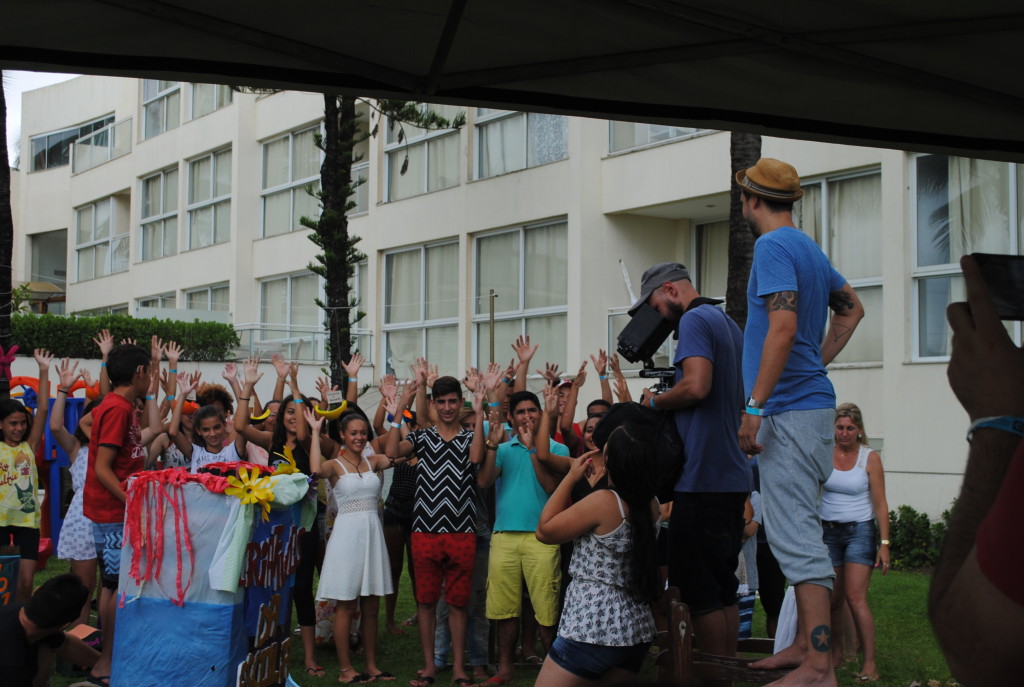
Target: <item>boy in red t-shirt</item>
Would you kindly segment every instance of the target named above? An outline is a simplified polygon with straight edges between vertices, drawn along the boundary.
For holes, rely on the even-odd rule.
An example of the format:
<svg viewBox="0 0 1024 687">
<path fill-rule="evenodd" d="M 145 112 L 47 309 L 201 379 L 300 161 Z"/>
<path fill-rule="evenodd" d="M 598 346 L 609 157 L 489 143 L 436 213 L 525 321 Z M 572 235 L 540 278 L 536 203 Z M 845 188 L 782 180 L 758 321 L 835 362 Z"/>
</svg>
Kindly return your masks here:
<svg viewBox="0 0 1024 687">
<path fill-rule="evenodd" d="M 106 366 L 112 389 L 92 413 L 93 421 L 89 448 L 87 477 L 83 493 L 83 508 L 85 516 L 93 522 L 94 536 L 101 572 L 102 589 L 99 610 L 103 631 L 102 653 L 89 678 L 97 684 L 109 684 L 112 656 L 116 601 L 123 534 L 126 496 L 124 485 L 129 476 L 144 469 L 144 457 L 140 431 L 134 404 L 136 398 L 145 396 L 151 383 L 150 368 L 150 352 L 134 344 L 122 344 L 110 350 Z"/>
</svg>

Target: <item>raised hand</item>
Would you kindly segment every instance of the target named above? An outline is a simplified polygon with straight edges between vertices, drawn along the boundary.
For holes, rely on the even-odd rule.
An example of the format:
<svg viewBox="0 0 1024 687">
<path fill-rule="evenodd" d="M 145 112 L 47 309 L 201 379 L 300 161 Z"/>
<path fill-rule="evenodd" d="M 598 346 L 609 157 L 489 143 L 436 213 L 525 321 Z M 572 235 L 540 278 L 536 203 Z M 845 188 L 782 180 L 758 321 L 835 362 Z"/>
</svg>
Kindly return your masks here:
<svg viewBox="0 0 1024 687">
<path fill-rule="evenodd" d="M 544 371 L 538 370 L 535 371 L 539 374 L 551 384 L 555 385 L 559 384 L 561 380 L 559 376 L 559 366 L 553 363 L 547 362 Z"/>
<path fill-rule="evenodd" d="M 613 353 L 608 360 L 610 367 L 614 375 L 618 377 L 622 377 L 622 373 L 620 367 L 620 362 L 617 353 Z"/>
<path fill-rule="evenodd" d="M 513 349 L 521 363 L 529 364 L 538 348 L 538 345 L 531 345 L 529 334 L 525 336 L 520 335 L 512 345 Z"/>
<path fill-rule="evenodd" d="M 351 379 L 357 379 L 359 371 L 365 361 L 363 356 L 358 353 L 353 353 L 348 362 L 341 365 L 347 375 Z"/>
<path fill-rule="evenodd" d="M 307 407 L 303 406 L 303 415 L 307 423 L 311 429 L 312 435 L 319 435 L 324 420 L 323 416 L 314 413 Z"/>
<path fill-rule="evenodd" d="M 600 348 L 597 357 L 591 355 L 589 356 L 594 366 L 595 371 L 597 372 L 599 376 L 606 376 L 608 361 L 608 357 L 606 351 Z"/>
<path fill-rule="evenodd" d="M 262 378 L 263 374 L 258 371 L 260 360 L 258 356 L 253 356 L 246 359 L 243 365 L 243 372 L 244 376 L 243 383 L 254 386 Z"/>
<path fill-rule="evenodd" d="M 488 366 L 487 371 L 483 374 L 482 379 L 485 390 L 490 391 L 496 389 L 500 381 L 502 372 L 501 367 L 498 363 L 491 362 Z"/>
<path fill-rule="evenodd" d="M 133 345 L 137 345 L 137 343 L 136 339 L 130 338 L 125 338 L 120 341 L 120 345 L 124 345 L 128 344 Z"/>
<path fill-rule="evenodd" d="M 72 362 L 69 358 L 64 358 L 60 363 L 58 369 L 59 387 L 69 391 L 71 386 L 80 375 L 77 361 Z"/>
<path fill-rule="evenodd" d="M 288 376 L 289 370 L 289 366 L 286 360 L 278 353 L 274 353 L 271 360 L 279 378 L 284 378 Z"/>
<path fill-rule="evenodd" d="M 614 390 L 619 403 L 623 403 L 632 401 L 631 393 L 625 380 L 622 376 L 616 376 L 614 386 Z"/>
<path fill-rule="evenodd" d="M 166 355 L 170 366 L 173 370 L 177 368 L 177 364 L 183 352 L 182 347 L 177 342 L 169 341 L 164 346 L 164 351 Z"/>
<path fill-rule="evenodd" d="M 179 396 L 182 398 L 186 397 L 195 390 L 198 386 L 201 376 L 200 372 L 191 373 L 179 372 L 176 377 L 178 386 L 180 389 Z"/>
<path fill-rule="evenodd" d="M 466 376 L 464 377 L 463 382 L 469 391 L 474 392 L 478 391 L 478 388 L 481 381 L 481 376 L 476 367 L 469 367 L 466 372 Z"/>
<path fill-rule="evenodd" d="M 88 370 L 84 368 L 79 371 L 79 375 L 86 386 L 91 387 L 95 384 L 95 380 L 91 376 Z"/>
<path fill-rule="evenodd" d="M 188 378 L 193 389 L 197 389 L 202 376 L 200 370 L 195 371 L 187 374 Z M 179 386 L 183 386 L 180 380 L 180 372 L 179 375 Z"/>
<path fill-rule="evenodd" d="M 34 358 L 41 370 L 45 368 L 47 372 L 54 359 L 54 355 L 45 349 L 38 348 L 34 350 Z"/>
<path fill-rule="evenodd" d="M 393 400 L 397 403 L 398 390 L 398 386 L 396 378 L 393 374 L 386 374 L 381 377 L 379 386 L 379 390 L 383 398 L 387 400 Z"/>
<path fill-rule="evenodd" d="M 557 387 L 550 385 L 545 385 L 542 391 L 544 402 L 544 411 L 550 414 L 557 414 L 559 409 L 558 392 Z"/>
<path fill-rule="evenodd" d="M 162 340 L 155 333 L 151 338 L 151 359 L 154 361 L 159 361 L 162 359 L 164 350 Z"/>
<path fill-rule="evenodd" d="M 112 336 L 108 329 L 102 329 L 93 340 L 101 352 L 102 360 L 106 361 L 107 357 L 114 345 L 113 337 Z"/>
<path fill-rule="evenodd" d="M 432 387 L 434 383 L 440 376 L 439 370 L 439 366 L 435 364 L 428 364 L 427 368 L 426 381 L 427 386 Z"/>
<path fill-rule="evenodd" d="M 585 383 L 587 374 L 585 369 L 588 361 L 584 361 L 581 366 L 577 374 L 572 383 L 574 388 L 578 389 Z"/>
<path fill-rule="evenodd" d="M 226 362 L 221 377 L 230 383 L 237 381 L 237 375 L 238 371 L 234 362 Z"/>
</svg>

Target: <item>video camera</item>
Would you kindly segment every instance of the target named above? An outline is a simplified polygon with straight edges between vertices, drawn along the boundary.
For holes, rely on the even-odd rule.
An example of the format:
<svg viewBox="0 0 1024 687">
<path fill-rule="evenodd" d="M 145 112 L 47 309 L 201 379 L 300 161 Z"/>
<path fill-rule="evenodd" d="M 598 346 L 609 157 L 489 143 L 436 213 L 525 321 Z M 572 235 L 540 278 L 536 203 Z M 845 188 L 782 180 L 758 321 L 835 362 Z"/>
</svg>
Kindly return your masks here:
<svg viewBox="0 0 1024 687">
<path fill-rule="evenodd" d="M 670 388 L 677 372 L 672 368 L 655 368 L 652 357 L 669 335 L 675 333 L 675 327 L 652 307 L 645 303 L 635 312 L 630 321 L 619 334 L 617 340 L 617 352 L 627 360 L 634 363 L 643 361 L 644 369 L 640 371 L 640 377 L 653 378 L 660 380 L 654 389 L 658 394 Z"/>
</svg>

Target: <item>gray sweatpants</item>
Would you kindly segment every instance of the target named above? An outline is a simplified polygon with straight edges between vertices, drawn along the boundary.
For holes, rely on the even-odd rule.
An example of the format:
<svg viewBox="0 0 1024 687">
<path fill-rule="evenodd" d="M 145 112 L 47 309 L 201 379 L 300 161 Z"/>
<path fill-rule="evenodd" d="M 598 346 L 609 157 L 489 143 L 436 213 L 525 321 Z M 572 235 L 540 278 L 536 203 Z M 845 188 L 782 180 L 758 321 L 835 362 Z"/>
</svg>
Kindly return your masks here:
<svg viewBox="0 0 1024 687">
<path fill-rule="evenodd" d="M 791 584 L 812 583 L 832 589 L 834 572 L 823 537 L 818 509 L 822 484 L 827 480 L 833 469 L 834 421 L 835 410 L 823 409 L 790 411 L 764 417 L 757 439 L 764 449 L 758 457 L 761 486 L 763 521 L 768 542 L 784 574 Z"/>
</svg>

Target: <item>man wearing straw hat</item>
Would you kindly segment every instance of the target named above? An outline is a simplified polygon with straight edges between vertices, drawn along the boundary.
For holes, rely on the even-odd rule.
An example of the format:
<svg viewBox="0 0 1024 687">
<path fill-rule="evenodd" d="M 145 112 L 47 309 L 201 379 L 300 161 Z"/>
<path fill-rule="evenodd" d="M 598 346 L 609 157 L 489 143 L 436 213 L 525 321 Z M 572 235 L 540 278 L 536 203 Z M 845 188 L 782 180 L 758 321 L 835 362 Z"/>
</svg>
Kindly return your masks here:
<svg viewBox="0 0 1024 687">
<path fill-rule="evenodd" d="M 753 667 L 774 668 L 797 666 L 776 685 L 836 685 L 831 663 L 829 599 L 834 575 L 817 512 L 819 488 L 831 473 L 835 392 L 824 368 L 845 346 L 864 313 L 858 296 L 813 240 L 794 226 L 792 204 L 804 195 L 795 168 L 784 162 L 764 157 L 752 167 L 735 174 L 741 190 L 743 214 L 755 236 L 754 257 L 747 290 L 748 318 L 744 334 L 743 377 L 748 396 L 739 432 L 740 447 L 749 454 L 759 454 L 763 515 L 767 538 L 786 578 L 795 585 L 799 621 L 795 644 Z M 821 338 L 830 308 L 833 312 L 824 342 Z"/>
</svg>

